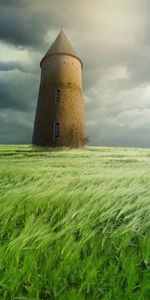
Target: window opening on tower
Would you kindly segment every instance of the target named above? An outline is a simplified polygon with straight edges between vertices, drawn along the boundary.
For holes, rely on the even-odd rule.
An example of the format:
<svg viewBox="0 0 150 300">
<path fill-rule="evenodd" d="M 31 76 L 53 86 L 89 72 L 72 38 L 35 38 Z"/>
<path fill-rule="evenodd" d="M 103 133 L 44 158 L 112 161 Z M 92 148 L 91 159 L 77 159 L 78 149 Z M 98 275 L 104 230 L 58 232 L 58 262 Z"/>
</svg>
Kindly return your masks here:
<svg viewBox="0 0 150 300">
<path fill-rule="evenodd" d="M 60 122 L 55 122 L 54 125 L 54 136 L 55 138 L 59 138 L 60 136 Z"/>
<path fill-rule="evenodd" d="M 58 103 L 60 102 L 61 96 L 61 92 L 60 88 L 57 88 L 55 92 L 55 102 Z"/>
</svg>

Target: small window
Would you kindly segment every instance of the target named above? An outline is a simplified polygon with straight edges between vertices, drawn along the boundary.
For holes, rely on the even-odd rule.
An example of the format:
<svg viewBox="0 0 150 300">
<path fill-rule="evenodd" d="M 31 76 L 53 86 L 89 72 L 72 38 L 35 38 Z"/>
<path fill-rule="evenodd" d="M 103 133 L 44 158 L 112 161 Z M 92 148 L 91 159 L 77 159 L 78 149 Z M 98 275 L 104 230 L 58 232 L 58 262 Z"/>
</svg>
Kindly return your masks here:
<svg viewBox="0 0 150 300">
<path fill-rule="evenodd" d="M 54 136 L 55 138 L 59 138 L 60 136 L 60 122 L 55 122 L 54 125 Z"/>
<path fill-rule="evenodd" d="M 61 90 L 60 89 L 56 89 L 55 94 L 55 102 L 58 103 L 60 102 L 61 94 Z"/>
</svg>

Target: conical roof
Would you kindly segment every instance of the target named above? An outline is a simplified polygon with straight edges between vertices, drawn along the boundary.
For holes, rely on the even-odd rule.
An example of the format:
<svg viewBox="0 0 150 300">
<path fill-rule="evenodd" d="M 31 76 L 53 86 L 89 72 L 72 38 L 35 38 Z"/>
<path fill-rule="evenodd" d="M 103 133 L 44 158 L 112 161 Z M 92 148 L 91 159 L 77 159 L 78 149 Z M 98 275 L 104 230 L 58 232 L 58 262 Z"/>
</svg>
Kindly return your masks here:
<svg viewBox="0 0 150 300">
<path fill-rule="evenodd" d="M 43 58 L 41 62 L 47 57 L 54 54 L 67 54 L 75 57 L 79 59 L 81 63 L 82 65 L 82 63 L 76 52 L 71 43 L 68 39 L 66 35 L 63 30 L 61 30 L 56 39 Z"/>
</svg>

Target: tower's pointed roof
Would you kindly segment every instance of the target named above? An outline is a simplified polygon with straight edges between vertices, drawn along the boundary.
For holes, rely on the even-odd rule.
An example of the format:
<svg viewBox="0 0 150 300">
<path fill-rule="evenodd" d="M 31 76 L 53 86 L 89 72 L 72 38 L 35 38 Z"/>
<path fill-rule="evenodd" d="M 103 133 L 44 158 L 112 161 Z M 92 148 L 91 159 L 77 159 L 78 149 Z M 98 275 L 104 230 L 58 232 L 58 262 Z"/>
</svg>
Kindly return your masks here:
<svg viewBox="0 0 150 300">
<path fill-rule="evenodd" d="M 63 30 L 61 30 L 54 42 L 47 52 L 43 58 L 41 62 L 47 57 L 54 54 L 67 54 L 75 57 L 79 59 L 81 63 L 82 65 L 82 63 L 76 52 L 71 43 L 68 39 L 66 35 Z"/>
</svg>

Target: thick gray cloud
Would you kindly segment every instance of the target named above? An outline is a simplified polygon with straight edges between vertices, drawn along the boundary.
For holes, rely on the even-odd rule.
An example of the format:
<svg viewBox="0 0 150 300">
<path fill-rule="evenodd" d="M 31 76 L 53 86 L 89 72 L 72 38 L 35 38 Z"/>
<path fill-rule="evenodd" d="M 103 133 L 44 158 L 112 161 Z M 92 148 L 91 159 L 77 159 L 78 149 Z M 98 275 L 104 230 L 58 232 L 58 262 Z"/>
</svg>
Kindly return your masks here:
<svg viewBox="0 0 150 300">
<path fill-rule="evenodd" d="M 31 143 L 32 138 L 32 134 L 33 124 L 32 119 L 33 117 L 30 112 L 24 112 L 23 110 L 21 114 L 20 111 L 16 111 L 9 109 L 5 109 L 0 112 L 0 135 L 3 142 L 4 143 L 9 144 L 18 144 Z M 9 118 L 11 115 L 11 121 Z"/>
<path fill-rule="evenodd" d="M 45 22 L 43 22 L 44 18 L 44 12 L 41 11 L 37 9 L 35 4 L 35 11 L 31 0 L 30 5 L 28 1 L 16 1 L 10 0 L 12 1 L 4 1 L 0 2 L 0 38 L 4 41 L 17 46 L 24 47 L 38 47 L 44 44 L 44 36 L 46 31 L 47 25 L 47 15 Z"/>
<path fill-rule="evenodd" d="M 0 39 L 5 47 L 6 51 L 1 47 L 4 58 L 0 63 L 0 143 L 31 143 L 33 124 L 40 77 L 39 61 L 47 50 L 57 35 L 62 24 L 65 30 L 84 63 L 83 78 L 87 126 L 87 135 L 90 140 L 90 144 L 108 146 L 121 146 L 150 147 L 150 70 L 150 36 L 149 32 L 150 20 L 150 2 L 146 0 L 78 0 L 74 1 L 66 0 L 36 0 L 0 0 Z M 4 55 L 8 50 L 8 58 Z M 18 129 L 21 134 L 16 134 Z"/>
<path fill-rule="evenodd" d="M 0 71 L 7 71 L 18 70 L 24 73 L 29 73 L 30 71 L 27 67 L 22 65 L 21 63 L 13 61 L 1 62 L 0 60 Z"/>
</svg>

